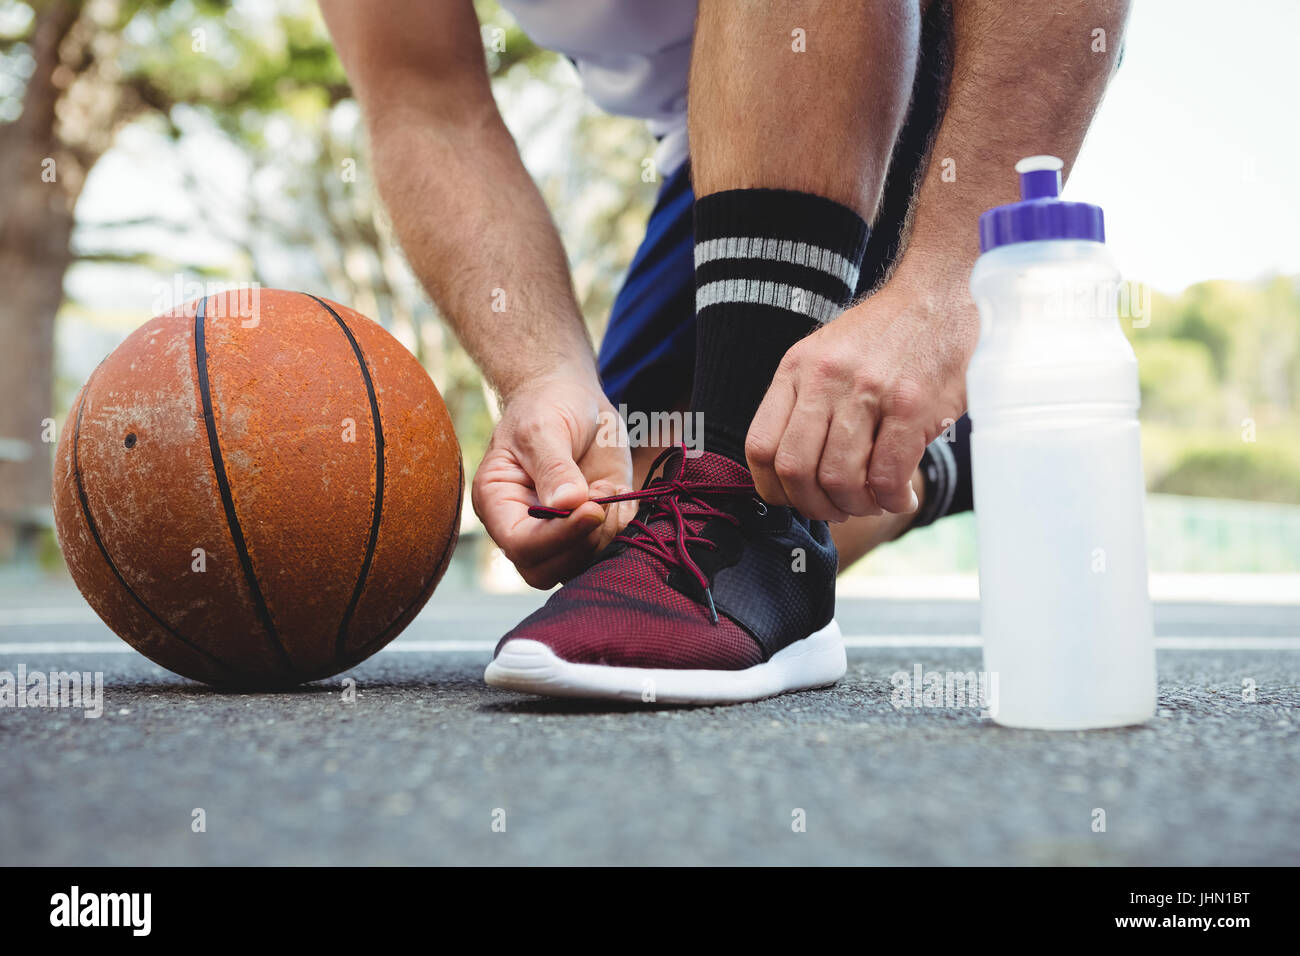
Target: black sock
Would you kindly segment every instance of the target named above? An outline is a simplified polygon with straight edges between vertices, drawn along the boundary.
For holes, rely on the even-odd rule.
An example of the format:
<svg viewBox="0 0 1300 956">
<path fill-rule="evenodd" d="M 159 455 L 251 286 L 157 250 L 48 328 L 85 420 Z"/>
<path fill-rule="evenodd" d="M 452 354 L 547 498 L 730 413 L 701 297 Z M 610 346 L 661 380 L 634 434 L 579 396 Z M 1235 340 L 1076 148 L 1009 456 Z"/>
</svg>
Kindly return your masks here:
<svg viewBox="0 0 1300 956">
<path fill-rule="evenodd" d="M 797 341 L 841 312 L 852 299 L 870 229 L 853 210 L 818 195 L 782 190 L 752 189 L 727 191 L 703 197 L 695 204 L 695 252 L 697 343 L 691 410 L 702 415 L 704 448 L 744 463 L 744 444 L 748 428 L 786 351 Z"/>
<path fill-rule="evenodd" d="M 973 506 L 970 451 L 971 424 L 968 415 L 963 414 L 955 423 L 926 448 L 920 466 L 925 486 L 925 499 L 910 528 L 923 527 L 945 516 L 971 510 Z"/>
</svg>

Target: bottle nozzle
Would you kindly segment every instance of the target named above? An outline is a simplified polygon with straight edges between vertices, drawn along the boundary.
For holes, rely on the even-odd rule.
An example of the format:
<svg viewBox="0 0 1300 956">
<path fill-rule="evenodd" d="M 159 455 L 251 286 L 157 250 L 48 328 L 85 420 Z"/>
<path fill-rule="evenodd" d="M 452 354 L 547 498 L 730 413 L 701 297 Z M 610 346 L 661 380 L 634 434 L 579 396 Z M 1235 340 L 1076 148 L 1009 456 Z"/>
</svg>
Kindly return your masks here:
<svg viewBox="0 0 1300 956">
<path fill-rule="evenodd" d="M 1020 177 L 1021 201 L 1044 198 L 1057 198 L 1061 191 L 1061 170 L 1064 164 L 1060 158 L 1048 155 L 1036 155 L 1021 159 L 1014 168 Z"/>
</svg>

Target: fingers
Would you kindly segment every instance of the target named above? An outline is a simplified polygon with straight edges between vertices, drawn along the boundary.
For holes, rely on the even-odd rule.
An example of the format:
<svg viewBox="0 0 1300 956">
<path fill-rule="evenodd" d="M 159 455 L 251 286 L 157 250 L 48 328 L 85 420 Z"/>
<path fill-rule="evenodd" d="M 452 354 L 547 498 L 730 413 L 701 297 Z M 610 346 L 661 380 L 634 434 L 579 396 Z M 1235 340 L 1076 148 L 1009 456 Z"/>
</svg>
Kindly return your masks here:
<svg viewBox="0 0 1300 956">
<path fill-rule="evenodd" d="M 530 518 L 528 508 L 537 502 L 530 478 L 509 454 L 490 450 L 476 473 L 472 489 L 472 504 L 488 534 L 523 574 L 525 568 L 533 568 L 564 552 L 581 551 L 584 557 L 590 552 L 584 545 L 585 539 L 606 522 L 605 510 L 593 502 L 583 501 L 567 518 L 546 520 Z M 531 585 L 535 581 L 528 575 L 524 575 Z"/>
<path fill-rule="evenodd" d="M 818 482 L 818 466 L 826 444 L 831 415 L 829 406 L 813 398 L 796 404 L 774 458 L 774 468 L 787 498 L 795 508 L 807 517 L 821 520 L 844 521 L 851 516 L 833 502 Z"/>
<path fill-rule="evenodd" d="M 749 431 L 746 444 L 747 461 L 760 496 L 771 504 L 792 506 L 810 518 L 844 522 L 851 516 L 878 515 L 885 511 L 902 514 L 914 512 L 918 502 L 910 480 L 925 449 L 924 430 L 898 414 L 886 418 L 876 433 L 877 415 L 874 401 L 832 402 L 816 384 L 798 393 L 788 377 L 778 373 Z"/>
<path fill-rule="evenodd" d="M 553 420 L 535 420 L 518 427 L 514 434 L 514 451 L 520 465 L 532 481 L 541 504 L 555 508 L 576 508 L 590 497 L 586 480 L 576 462 L 572 436 L 565 429 L 556 427 Z"/>
<path fill-rule="evenodd" d="M 593 523 L 585 522 L 566 531 L 566 535 L 548 551 L 538 551 L 529 547 L 525 552 L 530 560 L 519 559 L 517 549 L 515 557 L 511 559 L 520 575 L 531 587 L 547 589 L 572 577 L 584 568 L 594 552 L 601 548 L 605 533 L 605 521 Z M 534 524 L 567 524 L 572 520 L 572 516 L 568 519 L 554 519 L 543 521 L 532 519 Z M 503 552 L 510 558 L 510 553 L 503 545 Z"/>
<path fill-rule="evenodd" d="M 787 507 L 791 503 L 775 470 L 775 458 L 796 400 L 796 395 L 783 363 L 765 396 L 747 434 L 745 449 L 747 463 L 760 497 L 770 504 Z"/>
<path fill-rule="evenodd" d="M 494 538 L 510 560 L 518 566 L 530 566 L 544 562 L 563 550 L 577 549 L 586 552 L 585 541 L 602 528 L 606 521 L 606 513 L 601 506 L 592 502 L 586 502 L 565 518 L 537 519 L 523 512 L 513 524 L 499 537 Z"/>
<path fill-rule="evenodd" d="M 471 500 L 485 530 L 530 585 L 546 588 L 566 579 L 586 565 L 592 554 L 615 536 L 635 511 L 635 504 L 603 507 L 589 499 L 625 491 L 631 476 L 631 460 L 624 442 L 613 445 L 599 441 L 600 410 L 604 408 L 621 423 L 596 386 L 565 380 L 548 380 L 524 395 L 517 393 L 498 424 L 473 481 Z M 528 509 L 539 504 L 571 512 L 564 518 L 539 519 L 529 516 Z"/>
<path fill-rule="evenodd" d="M 498 448 L 488 452 L 476 473 L 472 490 L 472 503 L 487 532 L 529 585 L 545 589 L 571 577 L 583 568 L 593 553 L 613 539 L 635 512 L 635 502 L 621 502 L 605 507 L 588 500 L 581 502 L 566 518 L 538 519 L 528 516 L 528 507 L 538 503 L 531 478 L 513 455 Z M 591 482 L 590 493 L 596 497 L 630 491 L 626 485 L 603 479 Z"/>
<path fill-rule="evenodd" d="M 574 577 L 585 565 L 590 555 L 579 555 L 571 551 L 556 555 L 541 564 L 517 568 L 520 575 L 528 586 L 542 590 L 547 590 Z"/>
<path fill-rule="evenodd" d="M 907 514 L 917 510 L 918 500 L 910 481 L 925 450 L 925 434 L 921 428 L 899 417 L 887 417 L 881 425 L 871 455 L 868 470 L 868 482 L 877 502 L 886 511 L 897 514 Z"/>
<path fill-rule="evenodd" d="M 635 513 L 636 502 L 616 502 L 603 507 L 588 501 L 566 518 L 541 520 L 532 518 L 520 522 L 498 543 L 529 586 L 546 589 L 569 579 L 583 569 L 594 553 L 604 548 L 623 528 Z M 591 486 L 591 493 L 598 497 L 629 492 L 630 488 L 596 480 Z"/>
<path fill-rule="evenodd" d="M 640 503 L 634 500 L 614 502 L 603 505 L 605 516 L 603 524 L 595 533 L 594 549 L 602 548 L 621 532 L 635 515 Z M 590 490 L 593 497 L 603 497 L 630 493 L 632 489 L 628 486 L 604 480 L 598 480 L 591 483 Z"/>
<path fill-rule="evenodd" d="M 793 361 L 787 358 L 779 369 L 749 430 L 746 442 L 746 459 L 760 497 L 770 504 L 792 506 L 808 517 L 838 521 L 847 520 L 851 513 L 833 501 L 819 484 L 818 467 L 827 441 L 831 418 L 829 397 L 815 385 L 797 393 L 793 383 Z"/>
<path fill-rule="evenodd" d="M 834 409 L 826 442 L 817 471 L 817 482 L 836 507 L 853 516 L 881 515 L 882 510 L 867 483 L 868 462 L 871 454 L 876 423 L 874 409 L 869 403 L 859 402 L 838 406 Z"/>
</svg>

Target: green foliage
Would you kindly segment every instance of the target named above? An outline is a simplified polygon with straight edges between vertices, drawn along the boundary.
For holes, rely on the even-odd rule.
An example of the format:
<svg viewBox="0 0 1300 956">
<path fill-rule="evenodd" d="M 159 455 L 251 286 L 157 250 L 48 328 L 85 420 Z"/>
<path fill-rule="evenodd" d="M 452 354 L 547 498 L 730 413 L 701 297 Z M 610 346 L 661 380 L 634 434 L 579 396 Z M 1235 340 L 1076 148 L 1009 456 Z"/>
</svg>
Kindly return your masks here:
<svg viewBox="0 0 1300 956">
<path fill-rule="evenodd" d="M 514 20 L 506 15 L 495 0 L 475 0 L 475 9 L 486 40 L 494 29 L 504 30 L 505 51 L 496 51 L 493 44 L 485 43 L 485 54 L 489 73 L 494 78 L 506 75 L 517 65 L 521 65 L 531 73 L 539 72 L 558 59 L 558 55 L 535 45 Z"/>
<path fill-rule="evenodd" d="M 128 42 L 119 57 L 127 83 L 134 84 L 166 112 L 169 107 L 183 102 L 202 108 L 229 130 L 239 130 L 245 111 L 268 113 L 298 105 L 306 97 L 320 110 L 349 95 L 346 78 L 313 3 L 297 0 L 262 6 L 189 1 L 177 3 L 140 3 L 121 29 Z"/>
<path fill-rule="evenodd" d="M 1211 352 L 1201 340 L 1155 338 L 1135 341 L 1134 346 L 1139 362 L 1142 403 L 1145 416 L 1151 419 L 1192 426 L 1214 420 L 1217 377 Z"/>
<path fill-rule="evenodd" d="M 1176 466 L 1159 480 L 1152 489 L 1156 492 L 1218 498 L 1231 498 L 1294 504 L 1300 504 L 1300 454 L 1294 444 L 1251 444 L 1238 441 L 1234 444 L 1225 443 L 1217 446 L 1192 446 L 1185 451 Z"/>
<path fill-rule="evenodd" d="M 51 572 L 63 572 L 66 567 L 61 549 L 58 542 L 56 534 L 53 528 L 42 528 L 38 533 L 36 547 L 36 564 L 42 571 Z"/>
<path fill-rule="evenodd" d="M 1223 308 L 1216 308 L 1214 283 L 1203 283 L 1188 289 L 1178 301 L 1176 313 L 1173 317 L 1172 336 L 1175 340 L 1200 343 L 1212 360 L 1217 378 L 1221 379 L 1226 368 L 1231 341 L 1231 333 L 1219 319 L 1224 313 Z"/>
<path fill-rule="evenodd" d="M 1150 326 L 1128 331 L 1139 360 L 1149 480 L 1153 490 L 1180 494 L 1286 502 L 1300 502 L 1300 300 L 1300 280 L 1278 277 L 1254 283 L 1213 281 L 1196 284 L 1174 298 L 1156 297 Z"/>
</svg>

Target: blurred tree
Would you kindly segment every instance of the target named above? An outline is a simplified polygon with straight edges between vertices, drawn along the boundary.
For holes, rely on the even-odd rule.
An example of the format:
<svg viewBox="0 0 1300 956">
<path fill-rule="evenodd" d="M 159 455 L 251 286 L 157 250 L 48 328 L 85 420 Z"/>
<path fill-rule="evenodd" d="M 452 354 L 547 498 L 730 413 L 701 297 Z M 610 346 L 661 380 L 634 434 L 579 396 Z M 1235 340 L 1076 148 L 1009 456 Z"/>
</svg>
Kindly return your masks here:
<svg viewBox="0 0 1300 956">
<path fill-rule="evenodd" d="M 150 112 L 171 121 L 173 106 L 198 97 L 231 110 L 246 107 L 266 110 L 304 88 L 326 97 L 342 98 L 348 90 L 336 65 L 329 76 L 330 49 L 323 39 L 279 62 L 267 57 L 241 57 L 232 65 L 204 55 L 223 31 L 232 43 L 254 44 L 225 29 L 229 2 L 194 0 L 173 4 L 160 0 L 47 0 L 25 3 L 6 0 L 0 5 L 0 75 L 4 80 L 0 132 L 0 235 L 0 348 L 7 370 L 0 389 L 0 561 L 9 556 L 41 526 L 49 501 L 54 324 L 63 296 L 63 277 L 73 260 L 74 210 L 88 175 L 123 126 Z"/>
<path fill-rule="evenodd" d="M 1219 424 L 1222 414 L 1217 397 L 1217 385 L 1213 362 L 1209 351 L 1201 341 L 1170 338 L 1140 338 L 1134 344 L 1138 360 L 1143 413 L 1144 419 L 1191 427 Z"/>
<path fill-rule="evenodd" d="M 74 79 L 102 69 L 83 31 L 76 30 L 83 10 L 80 3 L 50 2 L 37 9 L 10 4 L 5 6 L 5 25 L 18 28 L 0 38 L 8 90 L 25 78 L 20 111 L 3 126 L 0 135 L 0 180 L 6 184 L 0 195 L 0 283 L 7 292 L 0 299 L 0 347 L 6 372 L 0 382 L 0 550 L 0 559 L 9 556 L 48 499 L 50 456 L 42 441 L 45 420 L 49 417 L 53 375 L 53 325 L 62 297 L 62 277 L 69 263 L 73 208 L 88 169 L 97 156 L 96 144 L 85 137 L 65 137 L 59 123 L 60 102 L 71 99 Z M 94 104 L 110 115 L 123 108 L 118 102 Z"/>
<path fill-rule="evenodd" d="M 1200 342 L 1205 346 L 1213 362 L 1217 378 L 1221 380 L 1226 370 L 1231 339 L 1230 331 L 1215 319 L 1222 313 L 1216 312 L 1216 282 L 1206 282 L 1190 287 L 1179 298 L 1174 324 L 1171 331 L 1174 338 Z"/>
<path fill-rule="evenodd" d="M 312 289 L 345 301 L 389 326 L 429 366 L 447 401 L 469 457 L 488 437 L 487 399 L 476 371 L 444 330 L 399 253 L 372 188 L 356 106 L 312 0 L 256 4 L 218 0 L 0 0 L 0 172 L 11 187 L 0 195 L 0 276 L 10 293 L 0 303 L 0 340 L 6 371 L 0 386 L 0 561 L 48 514 L 50 446 L 41 443 L 52 415 L 53 331 L 69 267 L 80 261 L 294 287 Z M 582 113 L 575 122 L 568 102 L 574 163 L 541 183 L 570 242 L 580 303 L 593 326 L 599 326 L 636 241 L 656 185 L 640 182 L 641 162 L 652 146 L 642 124 Z M 89 173 L 127 125 L 159 128 L 174 146 L 169 152 L 190 208 L 80 228 L 73 213 Z M 569 64 L 535 47 L 489 0 L 475 3 L 488 32 L 487 59 L 498 93 L 515 100 L 540 78 L 565 81 L 576 95 Z M 237 192 L 226 190 L 184 143 L 224 138 L 247 172 Z M 231 255 L 220 267 L 176 260 L 186 231 L 224 242 Z M 112 240 L 143 225 L 161 226 L 172 235 L 151 247 Z M 562 100 L 553 98 L 540 115 L 530 116 L 520 144 L 553 126 Z"/>
<path fill-rule="evenodd" d="M 1168 493 L 1285 502 L 1300 502 L 1300 457 L 1296 457 L 1300 430 L 1300 283 L 1294 278 L 1276 277 L 1255 282 L 1211 281 L 1199 283 L 1170 298 L 1157 297 L 1151 326 L 1129 331 L 1139 361 L 1143 406 L 1144 435 L 1152 490 Z"/>
<path fill-rule="evenodd" d="M 1169 494 L 1183 494 L 1201 497 L 1265 501 L 1300 505 L 1300 453 L 1293 444 L 1276 443 L 1256 445 L 1227 441 L 1209 446 L 1203 437 L 1184 451 L 1176 466 L 1158 479 L 1152 486 L 1153 491 Z"/>
</svg>

